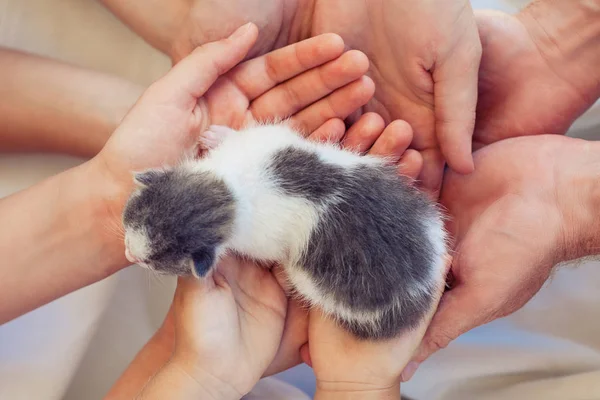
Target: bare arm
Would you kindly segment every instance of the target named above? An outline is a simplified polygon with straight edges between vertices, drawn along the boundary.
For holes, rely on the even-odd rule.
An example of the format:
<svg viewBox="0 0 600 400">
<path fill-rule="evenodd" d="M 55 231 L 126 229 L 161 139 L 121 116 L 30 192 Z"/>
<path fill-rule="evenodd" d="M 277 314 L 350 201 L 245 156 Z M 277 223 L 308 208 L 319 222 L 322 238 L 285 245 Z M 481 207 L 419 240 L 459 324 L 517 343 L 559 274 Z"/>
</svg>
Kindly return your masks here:
<svg viewBox="0 0 600 400">
<path fill-rule="evenodd" d="M 564 80 L 571 83 L 588 104 L 592 105 L 600 95 L 600 29 L 600 0 L 535 0 L 519 14 L 519 18 L 523 21 L 544 57 L 555 73 Z"/>
<path fill-rule="evenodd" d="M 346 389 L 338 389 L 331 387 L 327 388 L 319 387 L 318 386 L 314 398 L 316 400 L 400 400 L 401 398 L 399 385 L 393 386 L 386 389 L 376 390 L 368 391 L 370 390 L 358 390 L 354 391 Z"/>
<path fill-rule="evenodd" d="M 102 182 L 108 182 L 94 166 L 95 162 L 91 161 L 52 177 L 32 187 L 0 200 L 0 218 L 2 228 L 0 232 L 0 324 L 4 323 L 70 292 L 100 280 L 128 265 L 124 257 L 124 247 L 117 231 L 119 217 L 106 208 L 106 196 L 110 197 L 115 190 Z"/>
<path fill-rule="evenodd" d="M 190 2 L 185 0 L 151 0 L 142 2 L 134 0 L 99 0 L 122 21 L 151 45 L 166 54 L 171 54 L 171 46 L 176 35 L 182 27 L 182 23 L 186 18 L 190 8 Z"/>
<path fill-rule="evenodd" d="M 17 51 L 0 48 L 0 96 L 5 100 L 0 103 L 0 151 L 38 151 L 62 153 L 85 157 L 90 157 L 98 153 L 125 114 L 142 93 L 142 88 L 120 78 Z"/>
<path fill-rule="evenodd" d="M 174 349 L 174 328 L 172 314 L 173 313 L 169 312 L 163 324 L 151 339 L 144 346 L 136 356 L 103 400 L 130 400 L 136 397 L 157 373 L 168 363 L 172 356 Z"/>
</svg>

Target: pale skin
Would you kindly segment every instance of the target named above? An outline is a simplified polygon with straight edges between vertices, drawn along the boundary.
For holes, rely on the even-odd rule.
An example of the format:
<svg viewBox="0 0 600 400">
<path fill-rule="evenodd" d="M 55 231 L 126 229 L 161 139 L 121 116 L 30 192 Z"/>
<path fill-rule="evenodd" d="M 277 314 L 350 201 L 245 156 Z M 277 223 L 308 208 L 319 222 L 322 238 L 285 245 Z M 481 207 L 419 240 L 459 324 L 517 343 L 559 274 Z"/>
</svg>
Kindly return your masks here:
<svg viewBox="0 0 600 400">
<path fill-rule="evenodd" d="M 324 35 L 248 62 L 227 72 L 243 59 L 256 38 L 256 28 L 250 25 L 239 39 L 211 44 L 199 49 L 146 91 L 98 155 L 81 165 L 0 200 L 0 218 L 7 229 L 0 230 L 0 252 L 3 256 L 0 272 L 3 290 L 0 295 L 0 322 L 5 322 L 77 289 L 98 281 L 127 266 L 120 230 L 120 216 L 123 205 L 132 188 L 131 172 L 178 162 L 183 153 L 193 153 L 199 133 L 210 124 L 236 125 L 268 117 L 291 117 L 291 121 L 317 141 L 326 138 L 338 139 L 344 134 L 343 118 L 368 101 L 373 92 L 372 80 L 362 76 L 368 68 L 368 60 L 359 52 L 343 53 L 344 42 L 336 35 Z M 411 131 L 401 124 L 365 145 L 366 149 L 399 156 L 396 146 L 406 147 L 411 137 Z M 84 149 L 75 143 L 73 148 L 55 150 L 83 154 L 94 152 L 96 144 Z M 335 86 L 325 88 L 320 75 L 337 75 Z M 39 126 L 26 134 L 42 136 L 50 134 Z M 220 57 L 206 58 L 207 52 L 222 52 Z M 298 89 L 297 96 L 287 97 L 291 87 Z M 76 142 L 75 132 L 85 131 L 74 126 L 70 134 Z M 109 136 L 108 127 L 100 134 Z M 59 112 L 59 118 L 69 119 Z"/>
<path fill-rule="evenodd" d="M 350 120 L 354 121 L 364 112 L 373 111 L 383 116 L 372 123 L 384 125 L 395 119 L 404 119 L 414 128 L 414 139 L 411 147 L 421 152 L 424 159 L 424 167 L 420 179 L 425 187 L 435 192 L 439 189 L 445 159 L 456 172 L 467 173 L 472 172 L 471 145 L 477 98 L 477 73 L 482 50 L 469 0 L 276 0 L 267 2 L 260 0 L 230 0 L 220 1 L 192 0 L 155 0 L 142 6 L 136 1 L 101 0 L 108 8 L 153 46 L 169 55 L 175 63 L 198 45 L 227 35 L 241 23 L 252 21 L 258 25 L 261 33 L 250 55 L 263 54 L 275 48 L 326 32 L 341 34 L 348 47 L 360 50 L 369 56 L 371 63 L 368 74 L 375 82 L 377 89 L 373 98 L 363 108 L 352 115 Z"/>
<path fill-rule="evenodd" d="M 556 264 L 598 253 L 600 246 L 597 230 L 598 191 L 597 187 L 600 151 L 597 144 L 558 136 L 520 137 L 525 134 L 564 133 L 574 120 L 599 98 L 600 90 L 600 1 L 539 0 L 514 17 L 498 13 L 482 13 L 478 17 L 484 50 L 480 88 L 481 99 L 479 107 L 482 118 L 474 135 L 479 147 L 495 141 L 500 137 L 517 136 L 485 147 L 474 154 L 476 170 L 470 177 L 460 177 L 450 171 L 445 177 L 441 201 L 452 216 L 448 227 L 455 237 L 455 254 L 452 270 L 455 279 L 454 288 L 446 293 L 418 352 L 403 374 L 404 379 L 410 379 L 421 362 L 462 334 L 480 325 L 513 313 L 529 301 L 547 280 Z M 514 61 L 508 62 L 509 54 L 514 54 Z"/>
<path fill-rule="evenodd" d="M 128 111 L 142 93 L 143 88 L 120 78 L 41 57 L 27 54 L 13 50 L 0 48 L 0 92 L 3 98 L 11 100 L 0 103 L 0 152 L 49 152 L 66 154 L 83 157 L 92 157 L 97 154 Z"/>
</svg>

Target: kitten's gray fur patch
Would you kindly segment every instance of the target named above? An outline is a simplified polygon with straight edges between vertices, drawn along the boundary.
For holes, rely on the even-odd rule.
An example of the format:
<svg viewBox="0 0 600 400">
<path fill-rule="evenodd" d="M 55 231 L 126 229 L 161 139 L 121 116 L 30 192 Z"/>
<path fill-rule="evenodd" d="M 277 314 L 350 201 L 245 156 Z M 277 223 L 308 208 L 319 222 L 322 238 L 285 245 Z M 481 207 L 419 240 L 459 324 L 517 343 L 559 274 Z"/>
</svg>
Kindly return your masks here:
<svg viewBox="0 0 600 400">
<path fill-rule="evenodd" d="M 284 191 L 287 195 L 304 197 L 309 200 L 316 202 L 334 194 L 335 187 L 339 185 L 341 180 L 345 178 L 345 172 L 341 167 L 331 164 L 327 164 L 320 160 L 318 154 L 292 147 L 288 147 L 274 154 L 269 169 L 276 179 L 278 184 Z"/>
<path fill-rule="evenodd" d="M 182 275 L 191 275 L 192 254 L 214 253 L 216 249 L 231 232 L 235 213 L 235 201 L 233 195 L 224 182 L 213 175 L 205 172 L 191 173 L 179 167 L 170 170 L 155 171 L 138 179 L 144 184 L 137 195 L 131 197 L 124 210 L 123 223 L 126 229 L 139 229 L 143 228 L 148 237 L 151 253 L 146 261 L 150 261 L 156 270 L 167 274 Z"/>
<path fill-rule="evenodd" d="M 403 178 L 398 176 L 394 167 L 382 165 L 363 165 L 348 169 L 321 162 L 315 154 L 300 149 L 288 148 L 273 157 L 271 170 L 280 186 L 288 195 L 299 196 L 323 204 L 325 210 L 312 234 L 298 267 L 307 273 L 320 291 L 354 313 L 373 316 L 374 320 L 367 322 L 340 321 L 342 325 L 360 338 L 380 339 L 393 337 L 406 330 L 417 326 L 432 306 L 433 296 L 432 268 L 436 265 L 436 257 L 423 220 L 439 218 L 433 205 Z M 420 291 L 415 288 L 427 288 L 431 290 Z"/>
</svg>

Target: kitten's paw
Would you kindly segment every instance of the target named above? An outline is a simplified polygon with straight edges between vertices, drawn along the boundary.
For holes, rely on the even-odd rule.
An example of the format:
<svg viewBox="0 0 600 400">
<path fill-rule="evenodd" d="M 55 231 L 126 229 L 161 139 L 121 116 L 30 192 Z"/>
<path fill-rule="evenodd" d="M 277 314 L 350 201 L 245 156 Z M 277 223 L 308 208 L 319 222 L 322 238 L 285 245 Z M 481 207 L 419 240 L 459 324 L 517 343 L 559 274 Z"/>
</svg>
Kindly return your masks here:
<svg viewBox="0 0 600 400">
<path fill-rule="evenodd" d="M 229 136 L 237 132 L 233 129 L 225 126 L 217 125 L 211 125 L 208 129 L 200 135 L 199 142 L 201 147 L 206 150 L 211 150 L 215 148 L 225 140 Z"/>
</svg>

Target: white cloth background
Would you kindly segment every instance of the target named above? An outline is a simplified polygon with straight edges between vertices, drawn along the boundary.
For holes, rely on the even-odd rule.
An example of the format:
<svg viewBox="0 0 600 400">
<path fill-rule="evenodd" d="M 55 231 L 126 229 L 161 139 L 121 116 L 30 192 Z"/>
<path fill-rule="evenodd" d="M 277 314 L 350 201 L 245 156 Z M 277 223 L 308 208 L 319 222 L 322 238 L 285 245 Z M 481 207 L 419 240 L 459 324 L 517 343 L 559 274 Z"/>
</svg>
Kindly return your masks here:
<svg viewBox="0 0 600 400">
<path fill-rule="evenodd" d="M 600 269 L 598 263 L 587 263 L 579 268 L 561 271 L 545 289 L 519 313 L 476 330 L 464 336 L 425 365 L 403 391 L 419 400 L 513 400 L 562 399 L 577 400 L 600 399 L 600 319 L 596 318 L 600 302 Z M 97 284 L 74 293 L 0 327 L 0 400 L 100 399 L 138 350 L 160 323 L 169 303 L 173 287 L 172 280 L 155 281 L 141 269 L 131 268 Z M 0 45 L 17 48 L 116 74 L 146 86 L 169 68 L 169 61 L 133 34 L 94 0 L 0 0 Z M 27 156 L 0 156 L 0 196 L 4 196 L 81 162 L 76 159 L 52 156 L 31 155 Z M 250 398 L 291 400 L 304 397 L 294 390 L 282 395 L 280 382 L 262 383 Z M 595 107 L 575 125 L 573 134 L 587 137 L 595 131 L 600 132 L 600 109 Z M 314 390 L 312 374 L 306 366 L 283 373 L 281 377 L 310 393 Z M 511 12 L 527 1 L 491 0 L 473 0 L 477 8 L 491 7 Z"/>
</svg>

